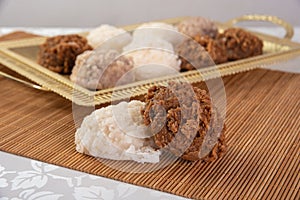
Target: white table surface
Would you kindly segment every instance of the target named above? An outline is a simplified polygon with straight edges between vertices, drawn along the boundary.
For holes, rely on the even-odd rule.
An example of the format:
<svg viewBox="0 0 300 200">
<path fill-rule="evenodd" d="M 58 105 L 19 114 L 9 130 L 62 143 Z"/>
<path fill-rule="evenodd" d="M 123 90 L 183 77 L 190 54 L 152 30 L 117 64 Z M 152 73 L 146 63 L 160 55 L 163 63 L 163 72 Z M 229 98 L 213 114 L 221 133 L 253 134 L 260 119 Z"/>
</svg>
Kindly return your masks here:
<svg viewBox="0 0 300 200">
<path fill-rule="evenodd" d="M 187 199 L 181 197 L 162 192 L 125 183 L 68 169 L 61 167 L 6 153 L 0 151 L 0 200 L 6 200 L 10 199 L 15 200 L 28 199 L 32 200 L 41 199 L 78 199 L 82 200 L 101 199 L 109 200 L 116 199 L 129 199 L 127 200 L 141 199 L 145 200 L 156 199 L 164 200 Z M 55 28 L 23 28 L 17 27 L 15 28 L 0 28 L 0 35 L 8 33 L 17 30 L 22 30 L 43 35 L 51 35 L 71 33 L 75 33 L 89 29 Z M 300 58 L 296 58 L 288 62 L 265 67 L 270 69 L 298 73 L 300 73 Z M 280 37 L 284 35 L 284 31 L 280 28 L 251 27 L 251 29 L 274 35 Z M 294 36 L 292 40 L 300 43 L 300 27 L 296 27 Z"/>
</svg>

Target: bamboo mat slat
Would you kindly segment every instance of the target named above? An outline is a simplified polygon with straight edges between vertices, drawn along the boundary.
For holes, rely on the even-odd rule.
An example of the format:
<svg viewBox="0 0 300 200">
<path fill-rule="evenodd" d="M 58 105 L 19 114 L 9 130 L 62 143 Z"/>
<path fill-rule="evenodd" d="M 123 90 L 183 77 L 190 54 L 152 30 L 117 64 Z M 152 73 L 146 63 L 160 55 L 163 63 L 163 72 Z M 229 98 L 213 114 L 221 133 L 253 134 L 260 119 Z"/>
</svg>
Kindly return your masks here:
<svg viewBox="0 0 300 200">
<path fill-rule="evenodd" d="M 300 114 L 300 75 L 260 69 L 224 78 L 225 87 L 227 95 L 227 115 L 226 119 L 227 129 L 226 135 L 228 143 L 228 152 L 224 157 L 212 163 L 190 163 L 180 160 L 171 165 L 157 171 L 145 173 L 132 173 L 124 172 L 113 169 L 91 157 L 77 153 L 75 149 L 74 139 L 75 127 L 73 119 L 71 102 L 53 93 L 49 93 L 32 89 L 10 80 L 0 77 L 0 150 L 22 156 L 73 169 L 141 186 L 195 199 L 300 199 Z M 140 167 L 130 162 L 121 162 L 109 161 L 109 164 L 117 164 L 123 167 Z M 15 74 L 2 66 L 0 66 L 0 70 Z M 20 32 L 15 36 L 20 38 Z M 14 38 L 13 35 L 6 38 Z"/>
</svg>

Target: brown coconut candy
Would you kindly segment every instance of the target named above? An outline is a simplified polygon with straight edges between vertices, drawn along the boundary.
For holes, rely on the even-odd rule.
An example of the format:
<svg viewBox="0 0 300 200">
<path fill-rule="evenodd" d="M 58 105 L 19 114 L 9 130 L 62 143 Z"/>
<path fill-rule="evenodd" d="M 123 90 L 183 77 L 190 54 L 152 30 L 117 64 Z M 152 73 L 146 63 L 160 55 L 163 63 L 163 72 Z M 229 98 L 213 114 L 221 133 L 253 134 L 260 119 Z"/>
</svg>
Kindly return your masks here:
<svg viewBox="0 0 300 200">
<path fill-rule="evenodd" d="M 195 36 L 186 40 L 177 46 L 176 49 L 177 54 L 180 56 L 182 62 L 180 67 L 182 71 L 188 71 L 196 69 L 201 68 L 212 66 L 216 64 L 219 64 L 227 62 L 227 56 L 226 49 L 224 43 L 218 41 L 213 39 L 208 36 L 198 34 Z"/>
<path fill-rule="evenodd" d="M 198 35 L 192 38 L 198 42 L 201 46 L 205 48 L 205 49 L 208 53 L 214 62 L 215 64 L 219 64 L 227 62 L 227 57 L 225 45 L 217 40 L 215 40 L 207 36 Z"/>
<path fill-rule="evenodd" d="M 193 39 L 189 38 L 181 43 L 175 47 L 176 54 L 178 55 L 181 60 L 180 71 L 184 72 L 185 71 L 189 71 L 201 68 L 209 67 L 214 65 L 213 61 L 208 53 L 204 47 L 203 47 L 197 42 Z"/>
<path fill-rule="evenodd" d="M 217 40 L 218 40 L 222 43 L 224 43 L 226 49 L 228 60 L 231 61 L 242 59 L 246 58 L 263 54 L 263 41 L 259 38 L 251 33 L 239 28 L 229 28 L 222 33 L 217 36 Z"/>
<path fill-rule="evenodd" d="M 188 83 L 179 83 L 171 82 L 168 87 L 160 86 L 155 86 L 149 89 L 145 99 L 146 104 L 144 109 L 141 111 L 143 115 L 145 124 L 149 125 L 154 135 L 154 139 L 155 143 L 158 148 L 163 148 L 177 156 L 179 156 L 183 159 L 191 161 L 195 161 L 199 160 L 206 161 L 212 161 L 220 157 L 226 152 L 225 134 L 225 130 L 219 115 L 215 109 L 212 109 L 212 104 L 209 96 L 206 91 L 192 86 Z M 217 126 L 212 127 L 213 123 Z"/>
<path fill-rule="evenodd" d="M 40 50 L 38 56 L 38 63 L 52 71 L 62 74 L 70 74 L 75 64 L 76 57 L 80 54 L 87 50 L 91 50 L 93 48 L 88 44 L 86 39 L 78 35 L 74 34 L 68 35 L 61 35 L 48 38 L 46 40 L 40 47 Z"/>
</svg>

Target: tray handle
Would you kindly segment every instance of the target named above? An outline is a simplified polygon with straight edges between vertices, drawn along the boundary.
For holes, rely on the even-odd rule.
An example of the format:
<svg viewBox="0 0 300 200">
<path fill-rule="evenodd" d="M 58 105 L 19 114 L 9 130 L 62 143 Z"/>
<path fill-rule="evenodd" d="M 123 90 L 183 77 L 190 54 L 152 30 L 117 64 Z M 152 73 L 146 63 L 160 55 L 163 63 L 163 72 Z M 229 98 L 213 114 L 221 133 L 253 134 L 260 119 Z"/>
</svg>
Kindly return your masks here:
<svg viewBox="0 0 300 200">
<path fill-rule="evenodd" d="M 247 21 L 263 21 L 270 22 L 276 25 L 278 25 L 284 28 L 286 32 L 284 38 L 290 39 L 292 38 L 294 34 L 294 30 L 292 25 L 285 21 L 275 16 L 263 15 L 244 15 L 230 20 L 227 22 L 226 23 L 227 25 L 232 26 L 238 23 L 238 22 Z"/>
</svg>

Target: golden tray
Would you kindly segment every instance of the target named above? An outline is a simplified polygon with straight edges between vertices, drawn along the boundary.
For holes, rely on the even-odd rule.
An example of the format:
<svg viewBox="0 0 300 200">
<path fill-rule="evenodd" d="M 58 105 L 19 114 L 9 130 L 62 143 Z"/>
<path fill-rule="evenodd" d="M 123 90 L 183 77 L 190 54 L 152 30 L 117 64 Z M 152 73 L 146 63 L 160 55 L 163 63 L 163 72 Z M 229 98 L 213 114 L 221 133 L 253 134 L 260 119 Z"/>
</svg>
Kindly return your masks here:
<svg viewBox="0 0 300 200">
<path fill-rule="evenodd" d="M 300 55 L 300 44 L 291 41 L 293 34 L 293 27 L 289 24 L 276 16 L 256 15 L 246 15 L 241 17 L 236 18 L 225 23 L 216 22 L 220 31 L 233 26 L 238 22 L 243 21 L 267 21 L 282 26 L 286 31 L 285 38 L 280 38 L 261 33 L 252 32 L 263 40 L 264 44 L 263 55 L 253 57 L 237 61 L 230 62 L 212 67 L 202 69 L 198 71 L 190 71 L 181 73 L 177 75 L 168 76 L 144 81 L 141 81 L 125 85 L 98 91 L 91 91 L 71 82 L 68 77 L 53 72 L 37 64 L 36 60 L 39 49 L 39 45 L 45 41 L 46 37 L 41 37 L 3 42 L 0 43 L 0 63 L 46 88 L 70 100 L 79 105 L 88 106 L 92 106 L 111 102 L 113 93 L 114 100 L 121 100 L 129 96 L 133 97 L 145 94 L 150 87 L 154 85 L 164 85 L 171 80 L 179 80 L 183 79 L 193 83 L 224 76 L 246 71 L 274 63 L 285 61 Z M 161 20 L 161 22 L 176 24 L 187 17 L 185 17 Z M 137 27 L 139 24 L 121 27 L 129 31 Z M 82 33 L 84 36 L 86 33 Z"/>
</svg>

